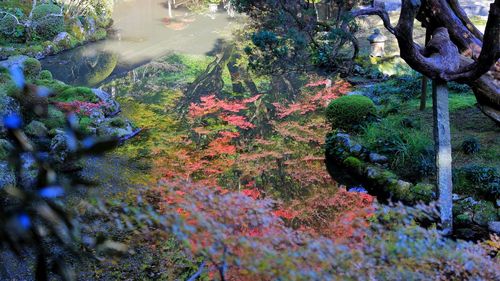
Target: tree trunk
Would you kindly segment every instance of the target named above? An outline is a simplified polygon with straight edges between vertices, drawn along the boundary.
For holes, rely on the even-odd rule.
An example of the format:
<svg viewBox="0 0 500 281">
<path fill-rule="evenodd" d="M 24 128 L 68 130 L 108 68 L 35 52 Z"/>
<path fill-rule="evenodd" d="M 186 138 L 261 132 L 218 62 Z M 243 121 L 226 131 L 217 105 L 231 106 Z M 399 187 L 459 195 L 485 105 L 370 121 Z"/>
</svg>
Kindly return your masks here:
<svg viewBox="0 0 500 281">
<path fill-rule="evenodd" d="M 448 93 L 447 84 L 448 83 L 440 81 L 433 81 L 433 106 L 434 128 L 434 135 L 436 162 L 437 174 L 438 199 L 442 230 L 445 235 L 451 234 L 452 230 L 452 166 L 451 143 Z"/>
<path fill-rule="evenodd" d="M 470 22 L 456 0 L 445 1 L 435 0 L 424 0 L 417 19 L 421 21 L 428 29 L 444 26 L 449 32 L 451 41 L 458 47 L 462 55 L 477 60 L 483 47 L 483 35 Z M 481 76 L 478 80 L 467 83 L 472 89 L 477 99 L 480 109 L 489 117 L 500 124 L 500 62 L 497 61 L 496 65 L 487 73 Z M 491 4 L 490 13 L 493 14 L 491 22 L 485 29 L 500 29 L 500 2 L 498 0 Z M 497 47 L 496 53 L 498 51 L 499 37 L 495 34 L 494 43 Z"/>
</svg>

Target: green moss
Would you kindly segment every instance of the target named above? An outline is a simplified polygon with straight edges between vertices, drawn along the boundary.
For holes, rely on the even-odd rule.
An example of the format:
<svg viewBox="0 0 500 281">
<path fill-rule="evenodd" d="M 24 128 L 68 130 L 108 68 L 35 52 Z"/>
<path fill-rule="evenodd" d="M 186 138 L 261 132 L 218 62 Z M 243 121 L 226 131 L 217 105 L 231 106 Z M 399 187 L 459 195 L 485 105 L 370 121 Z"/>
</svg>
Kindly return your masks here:
<svg viewBox="0 0 500 281">
<path fill-rule="evenodd" d="M 431 184 L 427 184 L 419 183 L 420 184 L 413 185 L 410 189 L 413 199 L 414 202 L 420 202 L 429 203 L 434 199 L 435 191 L 434 193 L 435 187 L 435 186 Z"/>
<path fill-rule="evenodd" d="M 492 221 L 496 221 L 498 217 L 497 215 L 497 211 L 493 203 L 488 201 L 480 201 L 473 207 L 474 215 L 474 219 L 473 217 L 474 222 L 475 222 L 481 225 L 487 225 L 489 221 L 490 222 Z"/>
<path fill-rule="evenodd" d="M 330 103 L 326 111 L 326 117 L 328 121 L 332 126 L 333 129 L 344 129 L 349 130 L 360 126 L 371 116 L 376 114 L 376 109 L 374 104 L 368 97 L 357 95 L 350 96 L 344 96 L 334 100 Z"/>
<path fill-rule="evenodd" d="M 55 37 L 59 33 L 64 31 L 64 16 L 53 16 L 61 13 L 61 9 L 59 6 L 52 4 L 41 4 L 36 7 L 33 11 L 33 19 L 36 24 L 36 34 L 43 39 L 51 39 Z"/>
<path fill-rule="evenodd" d="M 47 136 L 48 132 L 48 130 L 44 123 L 35 120 L 31 122 L 25 127 L 25 132 L 30 136 L 39 137 L 43 137 Z"/>
<path fill-rule="evenodd" d="M 111 119 L 109 123 L 112 127 L 118 128 L 122 128 L 126 126 L 126 122 L 121 118 L 120 117 L 116 117 L 116 118 Z"/>
<path fill-rule="evenodd" d="M 8 141 L 4 139 L 0 139 L 0 160 L 6 160 L 10 153 L 14 148 L 12 144 Z"/>
<path fill-rule="evenodd" d="M 359 174 L 363 171 L 365 165 L 364 164 L 361 160 L 355 157 L 351 156 L 349 157 L 347 157 L 343 162 L 343 164 L 346 168 L 351 169 L 355 171 Z"/>
<path fill-rule="evenodd" d="M 89 134 L 93 134 L 92 133 L 93 122 L 91 118 L 87 116 L 81 116 L 79 120 L 79 127 L 82 132 L 89 135 Z"/>
<path fill-rule="evenodd" d="M 472 223 L 472 217 L 470 213 L 464 213 L 457 215 L 455 218 L 455 222 L 458 224 L 464 225 L 468 225 Z"/>
<path fill-rule="evenodd" d="M 39 79 L 44 80 L 52 80 L 53 78 L 53 77 L 52 73 L 48 70 L 42 70 L 39 75 Z"/>
<path fill-rule="evenodd" d="M 59 94 L 72 87 L 60 81 L 55 80 L 51 79 L 40 79 L 33 82 L 37 85 L 46 87 L 52 90 L 57 94 Z"/>
<path fill-rule="evenodd" d="M 107 36 L 107 31 L 103 28 L 98 28 L 95 32 L 95 33 L 91 35 L 89 39 L 92 41 L 97 41 L 105 39 Z"/>
<path fill-rule="evenodd" d="M 28 78 L 34 78 L 38 76 L 41 71 L 41 65 L 40 61 L 34 58 L 29 58 L 23 63 L 24 73 Z"/>
<path fill-rule="evenodd" d="M 73 87 L 65 90 L 54 98 L 55 101 L 63 102 L 82 101 L 95 103 L 99 102 L 99 98 L 94 94 L 90 88 L 84 87 Z"/>
<path fill-rule="evenodd" d="M 52 131 L 52 130 L 65 127 L 66 122 L 66 118 L 64 113 L 55 107 L 53 106 L 49 106 L 48 110 L 48 114 L 47 118 L 46 118 L 41 119 L 42 124 L 43 122 L 47 128 Z M 53 133 L 49 131 L 49 135 Z"/>
</svg>

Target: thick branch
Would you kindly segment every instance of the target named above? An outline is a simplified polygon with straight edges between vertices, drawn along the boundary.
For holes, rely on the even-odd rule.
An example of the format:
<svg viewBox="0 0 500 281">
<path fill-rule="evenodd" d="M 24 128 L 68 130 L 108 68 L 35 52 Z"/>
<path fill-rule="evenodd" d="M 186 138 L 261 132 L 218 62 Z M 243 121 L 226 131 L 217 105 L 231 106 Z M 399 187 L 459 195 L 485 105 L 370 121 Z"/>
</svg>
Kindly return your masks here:
<svg viewBox="0 0 500 281">
<path fill-rule="evenodd" d="M 386 10 L 380 7 L 372 7 L 370 8 L 363 9 L 355 11 L 354 11 L 350 14 L 354 17 L 364 16 L 369 15 L 375 15 L 379 16 L 382 20 L 386 29 L 391 33 L 395 35 L 395 31 L 393 26 L 391 25 L 390 18 Z"/>
</svg>

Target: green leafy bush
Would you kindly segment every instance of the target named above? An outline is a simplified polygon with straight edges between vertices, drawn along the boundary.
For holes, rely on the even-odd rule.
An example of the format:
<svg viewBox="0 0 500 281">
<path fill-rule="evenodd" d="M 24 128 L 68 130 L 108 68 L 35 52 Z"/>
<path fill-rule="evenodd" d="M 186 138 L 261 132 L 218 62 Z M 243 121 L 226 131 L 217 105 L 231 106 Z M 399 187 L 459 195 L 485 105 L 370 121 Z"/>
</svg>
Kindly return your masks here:
<svg viewBox="0 0 500 281">
<path fill-rule="evenodd" d="M 52 4 L 41 4 L 36 7 L 33 11 L 33 22 L 34 20 L 36 34 L 43 39 L 51 39 L 59 33 L 65 30 L 64 22 L 64 18 L 61 13 L 61 9 L 59 6 Z"/>
<path fill-rule="evenodd" d="M 458 170 L 455 175 L 455 181 L 460 185 L 462 189 L 470 189 L 471 185 L 473 186 L 483 194 L 487 196 L 493 196 L 499 199 L 500 195 L 500 174 L 497 168 L 479 165 L 469 165 Z"/>
<path fill-rule="evenodd" d="M 99 101 L 98 97 L 94 94 L 90 88 L 84 87 L 76 87 L 72 88 L 69 88 L 65 90 L 61 93 L 56 96 L 54 100 L 61 102 L 82 101 L 90 102 L 95 103 L 99 102 Z"/>
<path fill-rule="evenodd" d="M 353 95 L 351 96 L 344 96 L 332 101 L 327 108 L 326 113 L 326 117 L 328 121 L 332 126 L 333 129 L 339 128 L 347 130 L 359 127 L 361 125 L 371 116 L 376 115 L 376 108 L 373 102 L 368 97 L 357 95 Z"/>
<path fill-rule="evenodd" d="M 463 152 L 467 154 L 474 154 L 479 152 L 481 147 L 480 142 L 477 138 L 473 137 L 470 137 L 463 141 L 463 142 L 461 146 Z"/>
</svg>

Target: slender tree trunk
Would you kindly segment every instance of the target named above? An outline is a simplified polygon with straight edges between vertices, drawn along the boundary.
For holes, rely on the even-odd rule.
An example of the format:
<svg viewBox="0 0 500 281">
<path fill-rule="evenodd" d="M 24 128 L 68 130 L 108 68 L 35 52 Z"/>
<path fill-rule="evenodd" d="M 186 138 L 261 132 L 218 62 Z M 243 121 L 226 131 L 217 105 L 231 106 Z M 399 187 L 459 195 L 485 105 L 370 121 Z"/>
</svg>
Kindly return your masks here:
<svg viewBox="0 0 500 281">
<path fill-rule="evenodd" d="M 422 85 L 420 101 L 420 110 L 423 111 L 426 109 L 427 97 L 427 92 L 428 78 L 424 75 L 423 74 L 422 81 Z M 431 33 L 429 29 L 426 29 L 426 33 L 425 44 L 426 46 L 429 42 L 431 37 Z"/>
<path fill-rule="evenodd" d="M 434 135 L 436 162 L 437 174 L 438 200 L 442 229 L 444 235 L 448 235 L 452 233 L 453 220 L 452 215 L 452 164 L 450 123 L 449 114 L 449 104 L 447 82 L 437 81 L 433 81 L 433 106 L 434 128 Z"/>
</svg>

